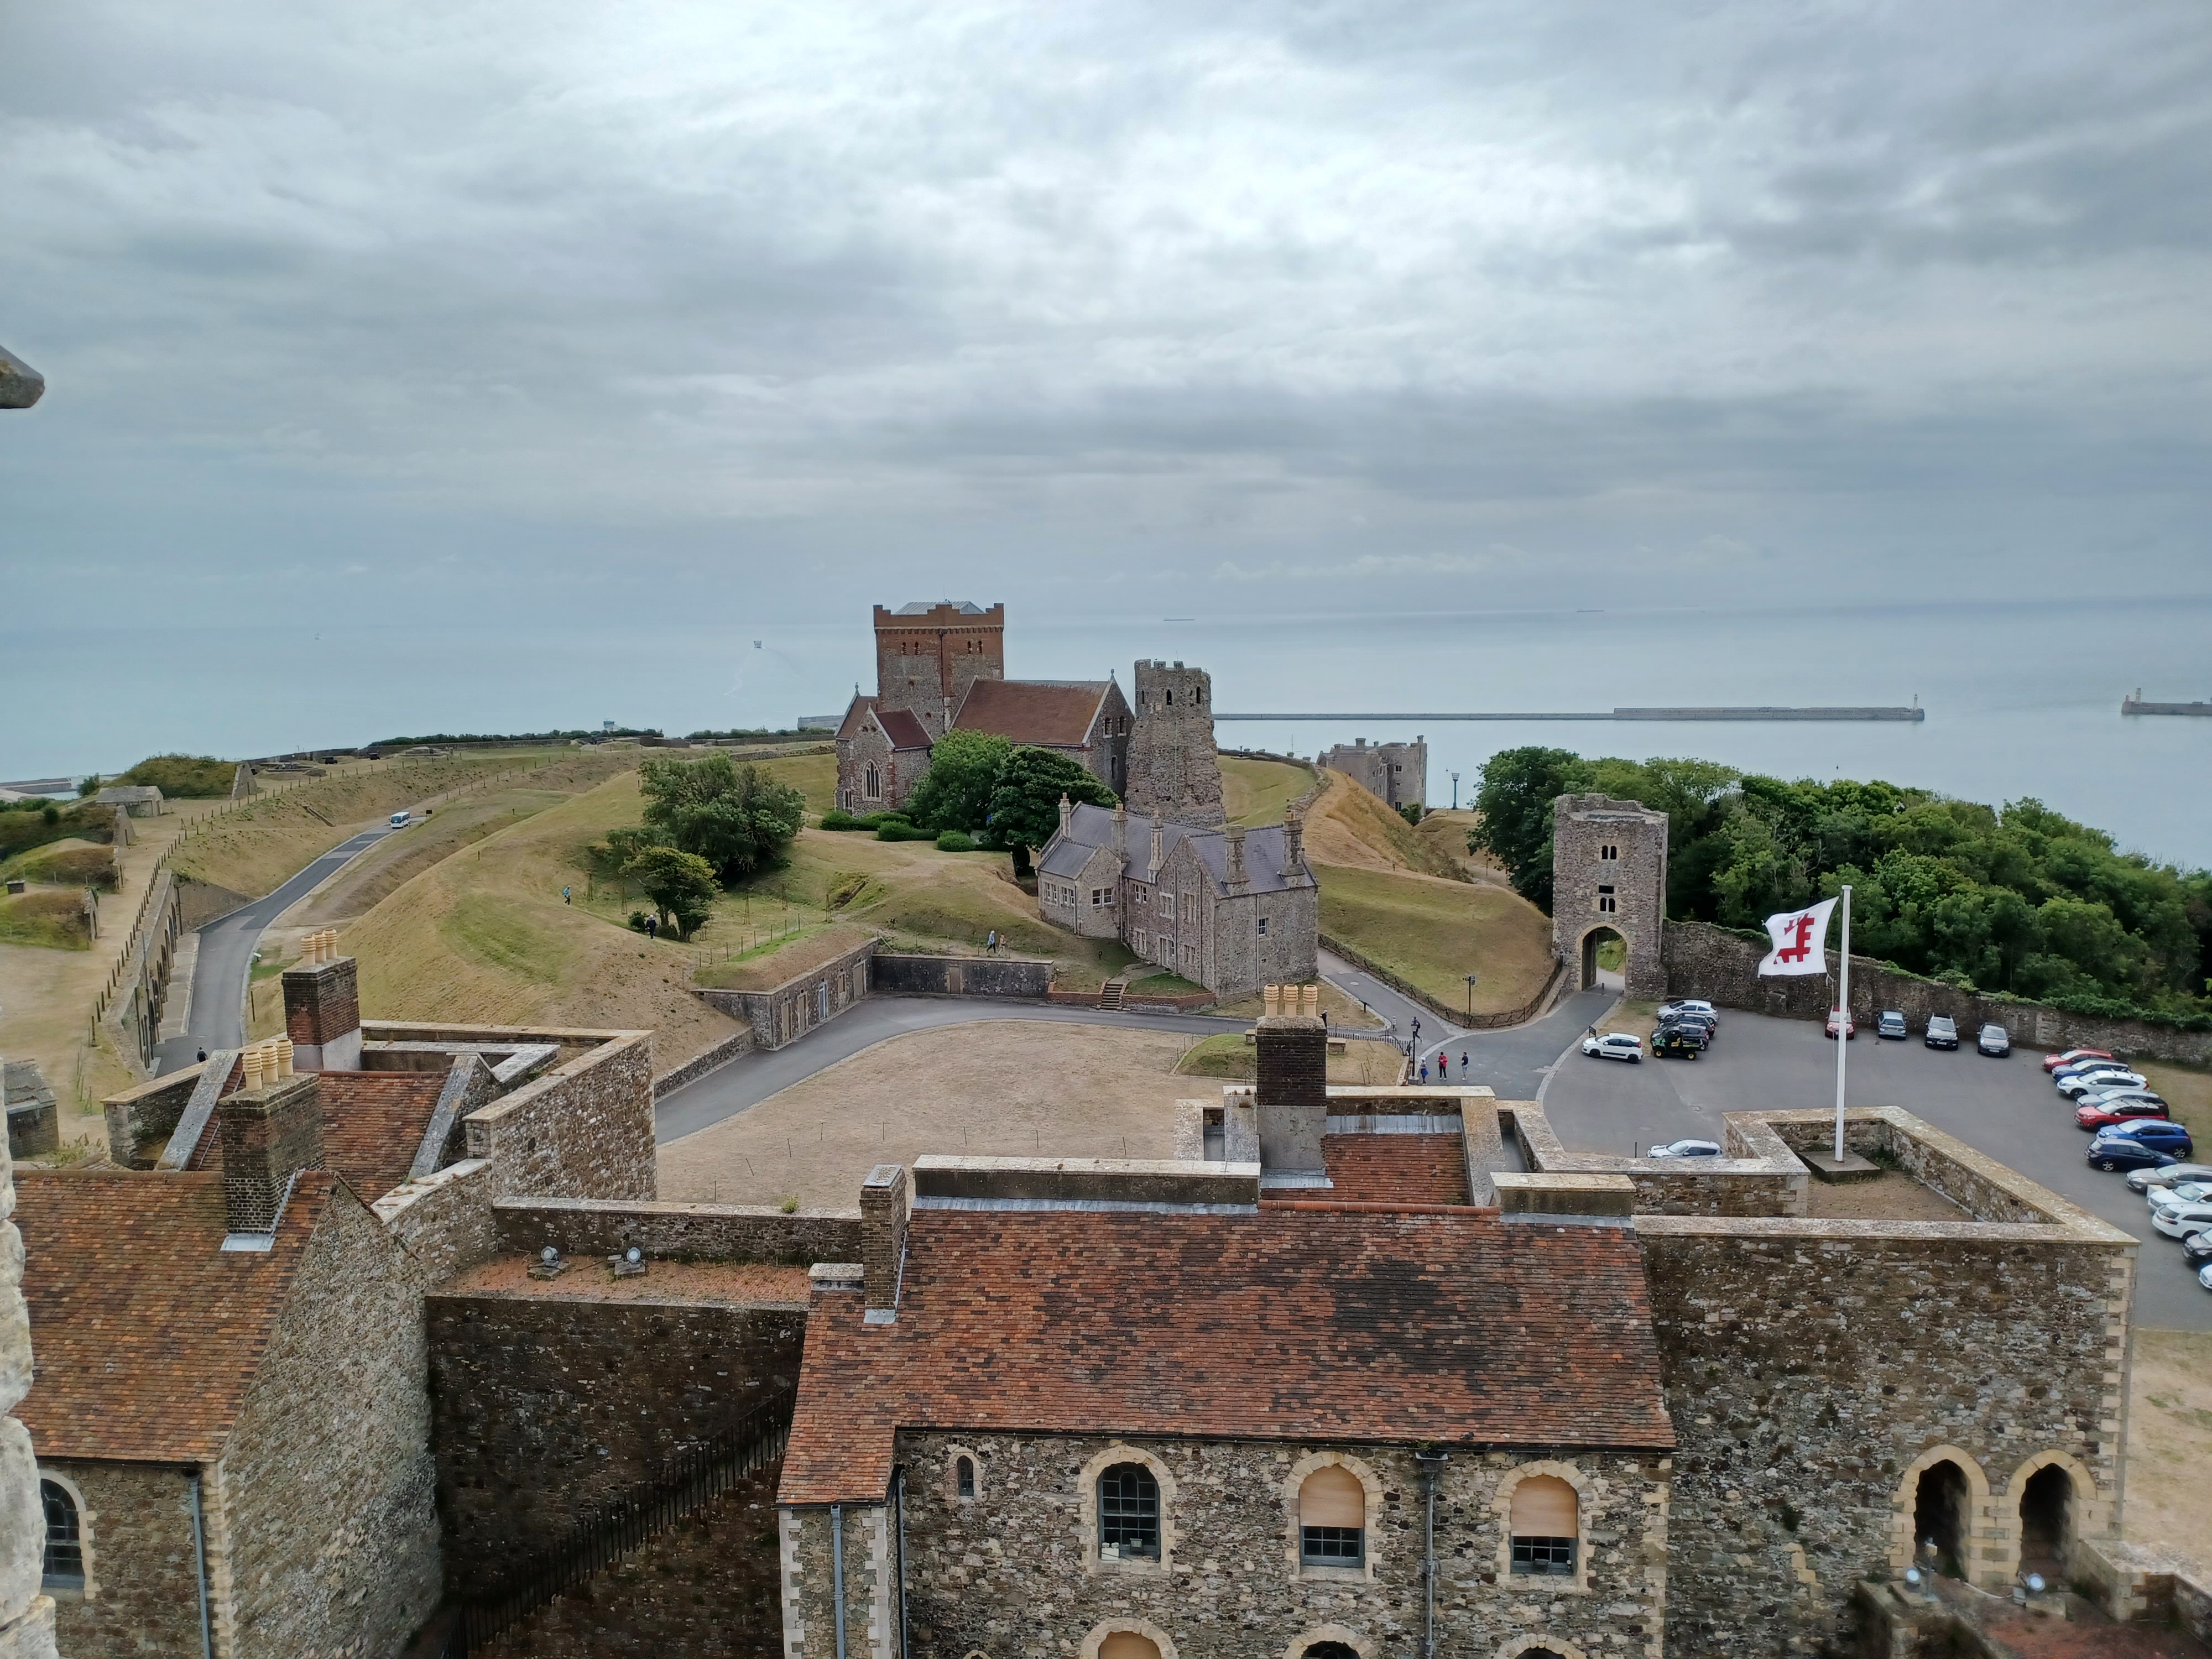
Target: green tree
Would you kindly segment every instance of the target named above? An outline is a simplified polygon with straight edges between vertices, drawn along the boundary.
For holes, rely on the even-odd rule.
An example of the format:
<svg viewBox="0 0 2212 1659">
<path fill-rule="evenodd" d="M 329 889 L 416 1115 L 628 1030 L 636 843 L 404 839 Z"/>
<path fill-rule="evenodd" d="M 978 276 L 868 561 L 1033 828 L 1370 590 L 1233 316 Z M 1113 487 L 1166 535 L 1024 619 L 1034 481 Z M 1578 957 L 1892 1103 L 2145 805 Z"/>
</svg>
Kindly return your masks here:
<svg viewBox="0 0 2212 1659">
<path fill-rule="evenodd" d="M 1066 756 L 1042 748 L 1015 748 L 1005 762 L 991 794 L 988 829 L 994 843 L 1012 852 L 1017 873 L 1028 873 L 1032 849 L 1043 848 L 1059 829 L 1059 802 L 1064 793 L 1074 803 L 1112 806 L 1119 799 L 1109 787 Z"/>
<path fill-rule="evenodd" d="M 640 767 L 641 790 L 647 800 L 642 815 L 646 828 L 659 832 L 672 846 L 706 860 L 726 886 L 736 884 L 779 860 L 803 823 L 805 802 L 800 792 L 769 776 L 750 764 L 740 768 L 726 754 L 717 753 L 693 762 L 666 756 L 646 759 Z"/>
<path fill-rule="evenodd" d="M 982 827 L 989 818 L 992 792 L 1013 748 L 1006 738 L 994 734 L 956 729 L 939 738 L 932 747 L 928 769 L 910 800 L 912 821 L 935 832 L 972 831 Z"/>
<path fill-rule="evenodd" d="M 1498 752 L 1485 763 L 1474 804 L 1480 820 L 1468 834 L 1469 851 L 1486 854 L 1506 869 L 1516 890 L 1548 912 L 1552 898 L 1552 840 L 1553 802 L 1559 795 L 1580 790 L 1589 778 L 1588 764 L 1571 751 L 1531 745 Z"/>
<path fill-rule="evenodd" d="M 664 926 L 673 921 L 678 938 L 687 939 L 709 920 L 718 889 L 715 871 L 705 858 L 668 846 L 652 846 L 643 848 L 626 866 L 625 874 L 637 882 L 653 905 Z"/>
</svg>

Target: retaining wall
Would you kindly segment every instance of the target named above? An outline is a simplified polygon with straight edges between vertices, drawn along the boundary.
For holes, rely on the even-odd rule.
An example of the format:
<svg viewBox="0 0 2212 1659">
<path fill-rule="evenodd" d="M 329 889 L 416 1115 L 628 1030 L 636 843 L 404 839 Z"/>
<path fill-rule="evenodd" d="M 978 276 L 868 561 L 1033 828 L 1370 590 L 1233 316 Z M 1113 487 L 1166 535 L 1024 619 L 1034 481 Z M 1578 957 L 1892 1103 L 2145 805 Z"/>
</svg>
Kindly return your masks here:
<svg viewBox="0 0 2212 1659">
<path fill-rule="evenodd" d="M 878 994 L 925 994 L 1044 999 L 1051 987 L 1052 964 L 1048 962 L 1018 959 L 878 952 L 872 963 L 872 990 Z"/>
</svg>

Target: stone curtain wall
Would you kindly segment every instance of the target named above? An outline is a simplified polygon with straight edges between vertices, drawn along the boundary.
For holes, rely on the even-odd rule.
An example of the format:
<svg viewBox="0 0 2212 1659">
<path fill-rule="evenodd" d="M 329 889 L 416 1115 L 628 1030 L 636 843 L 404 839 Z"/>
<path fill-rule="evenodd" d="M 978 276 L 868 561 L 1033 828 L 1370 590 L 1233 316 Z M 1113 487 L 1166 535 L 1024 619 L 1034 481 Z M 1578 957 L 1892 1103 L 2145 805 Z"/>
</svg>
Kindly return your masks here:
<svg viewBox="0 0 2212 1659">
<path fill-rule="evenodd" d="M 295 1659 L 305 1654 L 395 1654 L 439 1603 L 439 1546 L 419 1297 L 385 1228 L 341 1187 L 331 1200 L 252 1382 L 208 1495 L 228 1538 L 228 1620 L 235 1659 Z"/>
<path fill-rule="evenodd" d="M 1970 1043 L 1981 1023 L 2004 1025 L 2018 1044 L 2051 1049 L 2081 1046 L 2198 1066 L 2212 1065 L 2212 1032 L 2189 1032 L 2139 1021 L 2108 1020 L 2072 1014 L 2044 1005 L 1987 996 L 1893 970 L 1874 958 L 1852 957 L 1851 998 L 1856 1020 L 1869 1030 L 1881 1009 L 1902 1010 L 1917 1039 L 1930 1013 L 1949 1015 L 1958 1022 L 1964 1042 Z M 1823 1020 L 1831 1004 L 1838 952 L 1827 952 L 1831 976 L 1759 977 L 1755 969 L 1765 950 L 1761 944 L 1705 923 L 1671 921 L 1665 927 L 1666 994 L 1783 1018 Z"/>
<path fill-rule="evenodd" d="M 1048 962 L 880 952 L 872 958 L 872 990 L 881 996 L 921 994 L 1043 999 L 1050 988 L 1053 965 Z"/>
<path fill-rule="evenodd" d="M 857 1261 L 861 1251 L 858 1210 L 782 1212 L 775 1207 L 660 1202 L 638 1203 L 612 1200 L 509 1199 L 493 1206 L 499 1253 L 534 1255 L 550 1243 L 566 1256 L 604 1258 L 637 1245 L 650 1260 L 663 1257 L 684 1261 L 805 1262 Z"/>
<path fill-rule="evenodd" d="M 771 1050 L 783 1047 L 871 994 L 872 962 L 881 940 L 872 938 L 828 963 L 764 992 L 707 988 L 696 993 L 712 1008 L 750 1024 L 755 1047 Z M 827 993 L 827 1015 L 822 1012 L 824 989 Z"/>
<path fill-rule="evenodd" d="M 2084 1533 L 2110 1526 L 2124 1431 L 2123 1361 L 2130 1262 L 2124 1247 L 2068 1242 L 2052 1228 L 2024 1229 L 2009 1237 L 1975 1225 L 1638 1218 L 1671 1418 L 1683 1440 L 1674 1465 L 1667 1638 L 1670 1653 L 1815 1653 L 1838 1630 L 1855 1579 L 1906 1565 L 1912 1495 L 1897 1496 L 1915 1462 L 1935 1448 L 1955 1447 L 1984 1474 L 1991 1496 L 1976 1498 L 1976 1578 L 2007 1577 L 2019 1545 L 2016 1502 L 2006 1488 L 2030 1457 L 2060 1451 L 2094 1477 Z"/>
<path fill-rule="evenodd" d="M 754 1474 L 600 1573 L 579 1590 L 561 1597 L 483 1650 L 487 1659 L 606 1659 L 619 1654 L 643 1659 L 775 1659 L 782 1654 L 775 1495 L 781 1464 Z"/>
<path fill-rule="evenodd" d="M 87 1594 L 64 1592 L 56 1598 L 56 1646 L 72 1659 L 94 1659 L 108 1654 L 145 1653 L 185 1656 L 200 1652 L 201 1631 L 189 1470 L 167 1466 L 53 1461 L 40 1472 L 58 1475 L 76 1490 L 88 1566 Z"/>
<path fill-rule="evenodd" d="M 623 1033 L 465 1119 L 469 1157 L 495 1161 L 501 1195 L 517 1193 L 557 1196 L 650 1199 L 655 1195 L 657 1176 L 653 1137 L 650 1032 Z"/>
<path fill-rule="evenodd" d="M 1285 1486 L 1322 1462 L 1328 1449 L 1267 1443 L 1131 1442 L 1128 1461 L 1152 1461 L 1170 1477 L 1160 1482 L 1167 1568 L 1098 1562 L 1089 1471 L 1115 1461 L 1113 1442 L 1084 1436 L 1042 1438 L 933 1433 L 902 1434 L 910 1620 L 917 1654 L 1069 1654 L 1103 1621 L 1138 1617 L 1164 1631 L 1182 1653 L 1231 1659 L 1277 1659 L 1325 1626 L 1344 1626 L 1369 1655 L 1418 1653 L 1423 1628 L 1423 1487 L 1409 1446 L 1358 1446 L 1347 1454 L 1370 1487 L 1367 1545 L 1373 1573 L 1299 1574 Z M 1511 1454 L 1455 1449 L 1444 1470 L 1437 1505 L 1438 1651 L 1487 1657 L 1516 1638 L 1548 1633 L 1589 1653 L 1659 1655 L 1667 1526 L 1666 1460 L 1533 1449 Z M 1501 1574 L 1500 1482 L 1530 1462 L 1569 1460 L 1581 1481 L 1589 1583 Z M 951 1460 L 964 1451 L 979 1467 L 976 1498 L 957 1498 Z M 804 1653 L 831 1651 L 812 1614 Z M 826 1549 L 803 1559 L 810 1576 L 826 1572 Z M 807 1510 L 808 1540 L 827 1526 Z M 848 1575 L 856 1560 L 848 1533 Z"/>
<path fill-rule="evenodd" d="M 432 1294 L 427 1309 L 438 1495 L 446 1525 L 447 1584 L 456 1595 L 479 1593 L 520 1557 L 553 1543 L 592 1504 L 623 1495 L 651 1479 L 670 1455 L 729 1429 L 775 1388 L 795 1386 L 804 1336 L 805 1310 L 572 1295 Z"/>
</svg>

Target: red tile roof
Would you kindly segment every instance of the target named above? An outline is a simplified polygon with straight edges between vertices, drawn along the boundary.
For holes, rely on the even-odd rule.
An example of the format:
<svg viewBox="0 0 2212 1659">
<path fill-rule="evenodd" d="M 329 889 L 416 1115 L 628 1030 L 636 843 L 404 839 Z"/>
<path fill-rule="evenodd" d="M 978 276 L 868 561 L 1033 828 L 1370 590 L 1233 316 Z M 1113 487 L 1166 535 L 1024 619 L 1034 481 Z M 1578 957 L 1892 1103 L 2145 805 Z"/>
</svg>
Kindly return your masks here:
<svg viewBox="0 0 2212 1659">
<path fill-rule="evenodd" d="M 1468 1183 L 1464 1137 L 1452 1134 L 1366 1133 L 1325 1134 L 1322 1144 L 1325 1167 L 1333 1189 L 1310 1196 L 1341 1201 L 1394 1203 L 1407 1206 L 1467 1206 L 1474 1202 Z"/>
<path fill-rule="evenodd" d="M 878 708 L 874 711 L 876 719 L 896 750 L 927 750 L 932 747 L 932 739 L 918 718 L 909 710 Z"/>
<path fill-rule="evenodd" d="M 317 1097 L 323 1115 L 324 1167 L 341 1176 L 356 1192 L 372 1202 L 405 1182 L 447 1078 L 447 1073 L 371 1073 L 337 1071 L 318 1073 Z M 186 1168 L 220 1171 L 220 1128 L 210 1120 Z"/>
<path fill-rule="evenodd" d="M 222 1252 L 227 1221 L 219 1175 L 40 1170 L 17 1169 L 17 1216 L 26 1249 L 23 1287 L 33 1333 L 33 1386 L 17 1408 L 40 1456 L 191 1463 L 219 1455 L 286 1299 L 312 1232 L 336 1188 L 331 1175 L 311 1171 L 296 1182 L 269 1252 Z"/>
<path fill-rule="evenodd" d="M 810 1311 L 800 1387 L 778 1501 L 796 1505 L 880 1498 L 887 1487 L 899 1427 L 1343 1442 L 1435 1440 L 1455 1444 L 1671 1448 L 1640 1254 L 1633 1236 L 1619 1228 L 1503 1222 L 1495 1210 L 1419 1215 L 1261 1208 L 1255 1215 L 920 1210 L 914 1214 L 897 1322 L 866 1327 L 859 1293 L 819 1293 Z"/>
<path fill-rule="evenodd" d="M 1075 748 L 1085 744 L 1109 685 L 1109 682 L 1058 682 L 982 679 L 973 683 L 952 722 L 957 728 L 1000 735 L 1017 744 Z"/>
<path fill-rule="evenodd" d="M 836 738 L 841 741 L 848 739 L 855 735 L 864 717 L 875 705 L 876 700 L 873 696 L 855 695 L 836 733 Z"/>
</svg>

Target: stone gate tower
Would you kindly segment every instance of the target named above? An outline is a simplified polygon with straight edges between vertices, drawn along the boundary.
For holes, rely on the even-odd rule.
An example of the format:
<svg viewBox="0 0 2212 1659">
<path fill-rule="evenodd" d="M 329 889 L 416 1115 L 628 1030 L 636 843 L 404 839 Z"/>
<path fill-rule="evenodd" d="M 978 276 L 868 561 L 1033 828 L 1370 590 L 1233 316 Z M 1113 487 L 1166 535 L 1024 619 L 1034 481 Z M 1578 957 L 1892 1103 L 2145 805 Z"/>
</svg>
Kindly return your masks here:
<svg viewBox="0 0 2212 1659">
<path fill-rule="evenodd" d="M 1141 659 L 1134 663 L 1134 726 L 1128 747 L 1126 802 L 1132 813 L 1153 815 L 1168 821 L 1206 828 L 1220 827 L 1225 820 L 1218 755 L 1212 730 L 1212 702 L 1210 676 L 1202 669 Z"/>
<path fill-rule="evenodd" d="M 1553 862 L 1554 951 L 1579 989 L 1596 984 L 1596 948 L 1609 929 L 1626 944 L 1626 994 L 1632 999 L 1654 1000 L 1667 993 L 1661 945 L 1666 895 L 1668 819 L 1638 803 L 1592 794 L 1560 796 L 1554 801 Z"/>
<path fill-rule="evenodd" d="M 943 736 L 970 686 L 979 679 L 1004 679 L 1005 610 L 1002 603 L 985 609 L 968 601 L 906 604 L 895 611 L 878 605 L 872 608 L 878 669 L 877 709 L 912 712 L 932 739 Z"/>
</svg>

